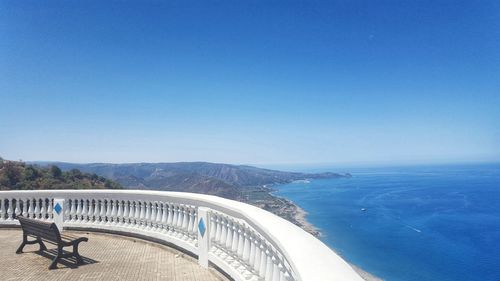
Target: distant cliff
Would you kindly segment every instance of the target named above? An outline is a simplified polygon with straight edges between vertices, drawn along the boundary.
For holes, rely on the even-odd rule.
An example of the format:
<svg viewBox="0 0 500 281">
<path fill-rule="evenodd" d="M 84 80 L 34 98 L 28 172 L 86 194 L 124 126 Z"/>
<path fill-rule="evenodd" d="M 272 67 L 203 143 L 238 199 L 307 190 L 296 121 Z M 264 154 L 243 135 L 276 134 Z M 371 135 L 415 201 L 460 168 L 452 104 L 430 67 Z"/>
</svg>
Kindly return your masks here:
<svg viewBox="0 0 500 281">
<path fill-rule="evenodd" d="M 288 183 L 295 180 L 308 179 L 343 177 L 348 175 L 332 173 L 324 173 L 314 174 L 278 171 L 243 165 L 236 165 L 202 162 L 155 163 L 109 164 L 105 163 L 83 164 L 78 164 L 58 162 L 51 163 L 35 162 L 39 165 L 47 165 L 54 164 L 66 171 L 76 169 L 101 176 L 115 181 L 127 188 L 150 189 L 194 192 L 217 195 L 233 199 L 239 199 L 243 190 L 254 187 L 261 187 L 265 185 Z"/>
</svg>

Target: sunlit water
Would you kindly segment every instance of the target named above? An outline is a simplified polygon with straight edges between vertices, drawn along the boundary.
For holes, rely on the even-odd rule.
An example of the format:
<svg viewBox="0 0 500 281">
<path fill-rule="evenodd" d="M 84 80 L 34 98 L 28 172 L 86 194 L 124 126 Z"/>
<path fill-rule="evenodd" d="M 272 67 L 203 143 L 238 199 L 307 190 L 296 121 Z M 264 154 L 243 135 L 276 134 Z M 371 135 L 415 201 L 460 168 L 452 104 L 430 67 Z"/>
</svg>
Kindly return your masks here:
<svg viewBox="0 0 500 281">
<path fill-rule="evenodd" d="M 323 235 L 322 240 L 349 261 L 386 280 L 427 280 L 454 281 L 461 280 L 496 281 L 500 280 L 500 165 L 476 165 L 474 166 L 443 166 L 366 169 L 351 169 L 353 178 L 322 180 L 314 180 L 309 183 L 295 183 L 279 186 L 276 194 L 290 199 L 309 212 L 308 220 L 321 229 Z"/>
</svg>

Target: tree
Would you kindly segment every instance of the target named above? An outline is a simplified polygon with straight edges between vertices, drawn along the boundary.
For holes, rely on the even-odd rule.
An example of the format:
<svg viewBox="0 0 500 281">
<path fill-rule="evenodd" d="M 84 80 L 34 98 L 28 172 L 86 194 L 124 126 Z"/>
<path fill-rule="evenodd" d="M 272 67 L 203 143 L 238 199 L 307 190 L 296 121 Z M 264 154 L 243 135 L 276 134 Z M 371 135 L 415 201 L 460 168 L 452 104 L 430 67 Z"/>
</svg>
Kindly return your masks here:
<svg viewBox="0 0 500 281">
<path fill-rule="evenodd" d="M 56 178 L 60 178 L 62 174 L 62 172 L 60 168 L 54 165 L 53 164 L 50 168 L 50 172 L 52 176 L 52 177 Z"/>
<path fill-rule="evenodd" d="M 24 171 L 24 179 L 30 181 L 32 181 L 39 177 L 39 173 L 37 169 L 30 165 L 31 166 L 27 166 Z"/>
<path fill-rule="evenodd" d="M 9 187 L 16 185 L 20 180 L 21 182 L 21 173 L 19 168 L 12 162 L 8 162 L 4 165 L 3 170 L 3 172 L 2 185 L 11 186 Z"/>
<path fill-rule="evenodd" d="M 78 179 L 82 179 L 83 177 L 83 175 L 81 171 L 77 169 L 74 169 L 70 170 L 70 172 L 71 176 Z"/>
</svg>

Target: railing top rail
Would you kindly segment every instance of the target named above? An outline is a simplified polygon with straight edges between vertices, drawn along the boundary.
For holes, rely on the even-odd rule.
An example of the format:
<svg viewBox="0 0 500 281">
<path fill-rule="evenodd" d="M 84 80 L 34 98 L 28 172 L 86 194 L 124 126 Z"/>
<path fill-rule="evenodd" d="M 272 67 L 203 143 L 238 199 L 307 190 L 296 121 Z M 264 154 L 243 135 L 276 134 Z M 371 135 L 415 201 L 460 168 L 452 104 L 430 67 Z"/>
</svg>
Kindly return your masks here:
<svg viewBox="0 0 500 281">
<path fill-rule="evenodd" d="M 271 213 L 251 205 L 210 195 L 180 192 L 152 191 L 142 190 L 25 190 L 21 191 L 0 191 L 0 198 L 29 198 L 41 196 L 53 198 L 66 198 L 70 199 L 74 196 L 89 199 L 110 199 L 118 197 L 123 200 L 141 200 L 166 201 L 174 203 L 179 203 L 209 208 L 243 220 L 253 228 L 283 254 L 297 276 L 301 280 L 362 280 L 360 276 L 354 271 L 350 265 L 323 243 L 313 236 L 292 223 Z"/>
</svg>

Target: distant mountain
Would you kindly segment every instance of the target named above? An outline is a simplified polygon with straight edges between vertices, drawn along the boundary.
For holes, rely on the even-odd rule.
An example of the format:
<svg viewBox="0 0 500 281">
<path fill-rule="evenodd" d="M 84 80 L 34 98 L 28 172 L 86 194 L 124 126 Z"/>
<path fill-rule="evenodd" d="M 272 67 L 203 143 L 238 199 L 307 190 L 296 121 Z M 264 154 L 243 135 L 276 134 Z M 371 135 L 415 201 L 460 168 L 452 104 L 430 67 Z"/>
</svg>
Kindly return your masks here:
<svg viewBox="0 0 500 281">
<path fill-rule="evenodd" d="M 0 158 L 0 190 L 18 190 L 61 189 L 118 189 L 123 187 L 118 184 L 101 176 L 94 174 L 83 173 L 75 168 L 68 171 L 63 171 L 55 165 L 51 165 L 46 167 L 41 167 L 20 162 L 4 160 Z"/>
<path fill-rule="evenodd" d="M 73 169 L 78 169 L 84 172 L 91 173 L 116 181 L 127 188 L 150 189 L 180 191 L 195 192 L 222 196 L 227 198 L 238 199 L 242 191 L 246 188 L 285 183 L 291 182 L 295 180 L 344 177 L 349 176 L 335 173 L 322 173 L 314 174 L 280 171 L 265 169 L 244 165 L 236 165 L 202 162 L 155 163 L 109 164 L 105 163 L 79 164 L 59 162 L 34 162 L 39 165 L 45 165 L 54 164 L 66 171 Z"/>
</svg>

